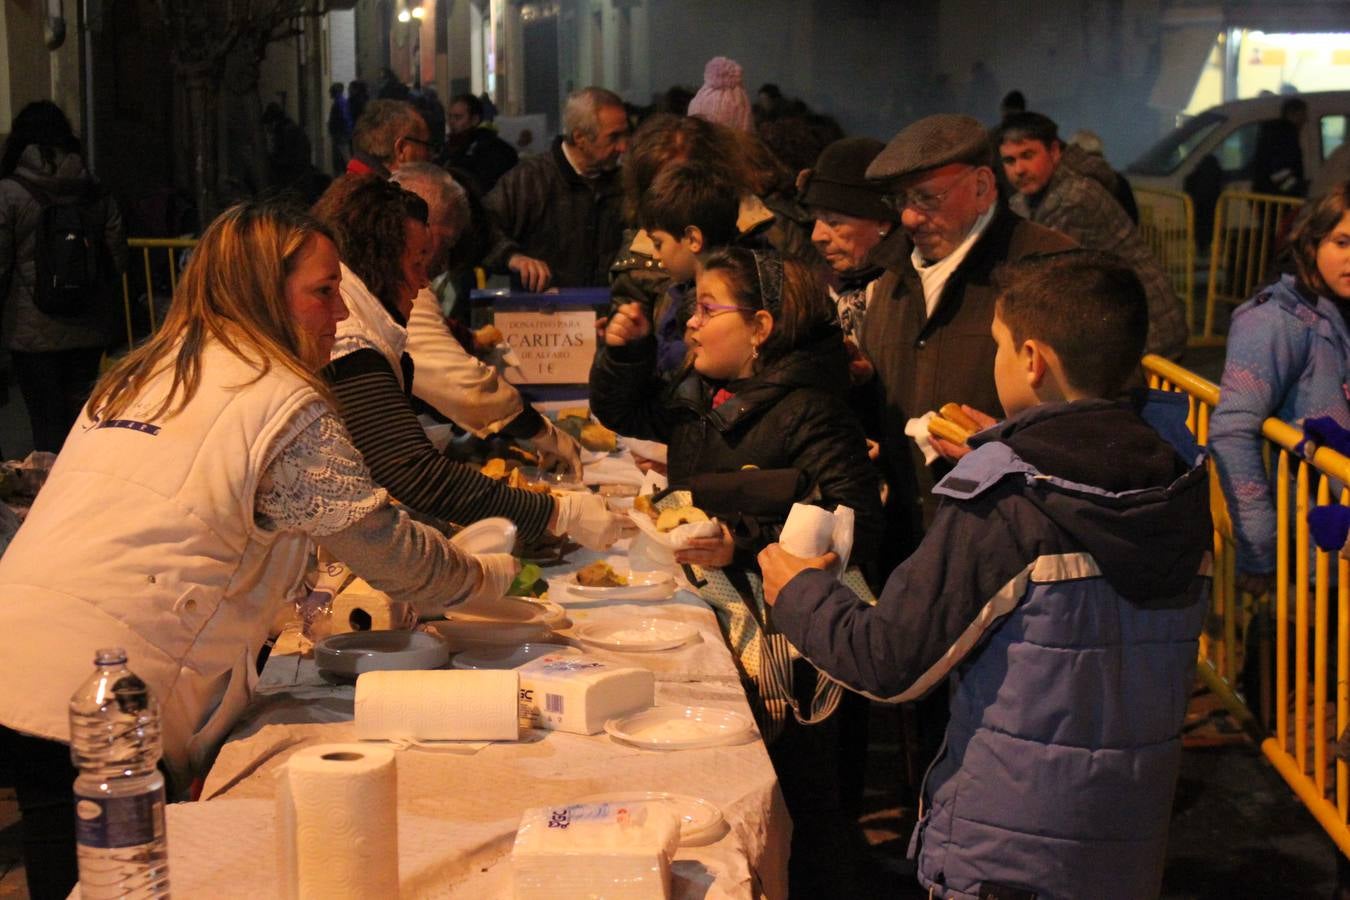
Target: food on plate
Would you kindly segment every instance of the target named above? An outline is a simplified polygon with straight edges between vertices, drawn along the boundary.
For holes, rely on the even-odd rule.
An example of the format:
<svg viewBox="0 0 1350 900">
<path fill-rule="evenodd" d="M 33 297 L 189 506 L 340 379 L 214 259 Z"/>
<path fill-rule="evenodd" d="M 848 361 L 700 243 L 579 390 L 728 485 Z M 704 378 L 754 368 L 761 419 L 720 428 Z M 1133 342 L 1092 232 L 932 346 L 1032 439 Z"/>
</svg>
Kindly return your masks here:
<svg viewBox="0 0 1350 900">
<path fill-rule="evenodd" d="M 596 561 L 577 571 L 576 578 L 578 584 L 588 587 L 621 587 L 628 585 L 628 578 L 618 574 L 610 565 L 602 561 Z"/>
<path fill-rule="evenodd" d="M 662 532 L 669 532 L 682 525 L 691 523 L 708 521 L 708 516 L 699 508 L 692 506 L 686 506 L 662 510 L 659 514 L 656 521 L 656 528 Z"/>
<path fill-rule="evenodd" d="M 980 427 L 976 421 L 966 413 L 960 405 L 955 403 L 947 403 L 942 406 L 939 411 L 940 416 L 954 423 L 966 431 L 972 433 L 979 431 Z"/>
<path fill-rule="evenodd" d="M 578 439 L 584 448 L 591 451 L 610 452 L 615 450 L 617 446 L 617 434 L 599 423 L 592 422 L 583 426 L 579 432 Z"/>
<path fill-rule="evenodd" d="M 558 427 L 580 442 L 583 448 L 591 451 L 610 452 L 617 448 L 617 435 L 612 431 L 591 418 L 589 409 L 585 407 L 571 407 L 562 409 L 557 416 Z"/>
<path fill-rule="evenodd" d="M 547 581 L 543 579 L 540 567 L 533 563 L 524 563 L 507 591 L 508 596 L 539 597 L 547 594 L 548 586 Z"/>
<path fill-rule="evenodd" d="M 487 477 L 504 482 L 510 487 L 538 493 L 548 493 L 551 487 L 545 483 L 530 482 L 521 469 L 521 461 L 495 457 L 487 460 L 480 469 L 481 473 Z"/>
</svg>

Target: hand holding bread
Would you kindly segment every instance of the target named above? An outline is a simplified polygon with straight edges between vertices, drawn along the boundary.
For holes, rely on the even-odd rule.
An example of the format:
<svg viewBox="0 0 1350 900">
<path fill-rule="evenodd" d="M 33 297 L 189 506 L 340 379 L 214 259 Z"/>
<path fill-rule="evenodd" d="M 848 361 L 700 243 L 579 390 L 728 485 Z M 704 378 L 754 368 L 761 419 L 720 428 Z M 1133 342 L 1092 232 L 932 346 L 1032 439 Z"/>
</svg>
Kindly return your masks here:
<svg viewBox="0 0 1350 900">
<path fill-rule="evenodd" d="M 970 406 L 947 403 L 929 420 L 927 427 L 933 446 L 941 456 L 954 463 L 968 452 L 967 441 L 970 436 L 997 423 L 996 419 Z"/>
</svg>

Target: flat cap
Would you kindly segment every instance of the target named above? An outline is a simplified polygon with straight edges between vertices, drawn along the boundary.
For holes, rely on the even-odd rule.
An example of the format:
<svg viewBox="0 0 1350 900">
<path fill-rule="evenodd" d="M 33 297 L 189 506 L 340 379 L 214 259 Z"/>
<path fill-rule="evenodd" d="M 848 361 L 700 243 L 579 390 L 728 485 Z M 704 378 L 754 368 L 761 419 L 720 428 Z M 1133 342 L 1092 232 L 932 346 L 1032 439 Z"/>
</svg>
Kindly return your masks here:
<svg viewBox="0 0 1350 900">
<path fill-rule="evenodd" d="M 971 116 L 938 113 L 916 121 L 897 134 L 866 169 L 867 180 L 891 180 L 958 162 L 986 165 L 990 163 L 989 137 L 986 128 Z"/>
</svg>

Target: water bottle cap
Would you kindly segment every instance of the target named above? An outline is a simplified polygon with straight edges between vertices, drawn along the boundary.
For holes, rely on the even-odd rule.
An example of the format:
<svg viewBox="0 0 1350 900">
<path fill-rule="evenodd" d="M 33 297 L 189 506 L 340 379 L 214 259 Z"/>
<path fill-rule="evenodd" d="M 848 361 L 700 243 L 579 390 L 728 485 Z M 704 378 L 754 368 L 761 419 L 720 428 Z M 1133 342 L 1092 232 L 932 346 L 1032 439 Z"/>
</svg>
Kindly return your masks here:
<svg viewBox="0 0 1350 900">
<path fill-rule="evenodd" d="M 105 665 L 124 664 L 127 660 L 126 652 L 123 648 L 117 647 L 111 647 L 109 648 L 101 648 L 96 651 L 95 662 L 96 665 Z"/>
</svg>

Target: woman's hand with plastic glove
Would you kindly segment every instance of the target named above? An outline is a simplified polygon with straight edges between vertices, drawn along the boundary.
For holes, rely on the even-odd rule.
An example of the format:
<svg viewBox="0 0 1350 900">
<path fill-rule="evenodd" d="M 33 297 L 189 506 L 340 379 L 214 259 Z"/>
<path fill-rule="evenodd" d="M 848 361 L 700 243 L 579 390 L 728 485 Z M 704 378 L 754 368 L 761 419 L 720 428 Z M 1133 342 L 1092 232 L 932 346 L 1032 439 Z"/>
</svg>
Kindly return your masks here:
<svg viewBox="0 0 1350 900">
<path fill-rule="evenodd" d="M 577 491 L 565 493 L 558 497 L 554 519 L 550 524 L 549 531 L 555 535 L 568 535 L 584 547 L 595 550 L 606 549 L 616 541 L 636 533 L 636 527 L 626 515 L 617 515 L 610 510 L 601 496 L 588 492 Z"/>
<path fill-rule="evenodd" d="M 582 477 L 581 446 L 575 438 L 559 428 L 549 419 L 543 418 L 544 426 L 530 439 L 540 456 L 540 470 L 551 471 L 561 468 L 579 483 Z"/>
<path fill-rule="evenodd" d="M 520 561 L 508 553 L 474 554 L 473 559 L 479 564 L 481 571 L 480 585 L 465 600 L 466 604 L 494 602 L 504 596 L 521 567 Z"/>
</svg>

